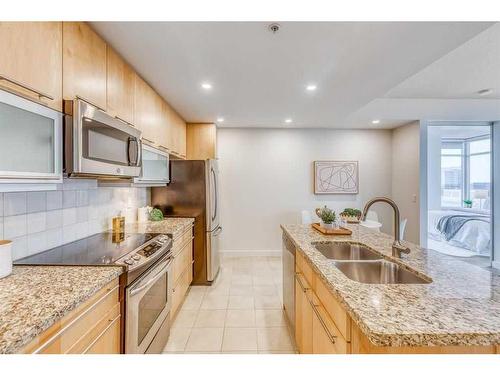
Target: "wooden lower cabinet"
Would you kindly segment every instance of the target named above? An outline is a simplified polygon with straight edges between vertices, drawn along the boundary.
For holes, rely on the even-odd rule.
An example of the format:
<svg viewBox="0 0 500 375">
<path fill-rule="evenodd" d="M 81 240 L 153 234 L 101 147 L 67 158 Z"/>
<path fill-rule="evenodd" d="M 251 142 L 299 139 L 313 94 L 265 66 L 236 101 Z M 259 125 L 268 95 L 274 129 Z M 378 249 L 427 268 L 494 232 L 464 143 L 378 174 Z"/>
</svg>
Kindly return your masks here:
<svg viewBox="0 0 500 375">
<path fill-rule="evenodd" d="M 350 345 L 341 334 L 324 308 L 319 301 L 315 301 L 313 296 L 312 306 L 313 308 L 312 324 L 313 338 L 312 342 L 313 354 L 346 354 L 350 353 Z"/>
<path fill-rule="evenodd" d="M 295 336 L 297 348 L 300 354 L 433 354 L 500 354 L 500 348 L 494 345 L 488 346 L 420 346 L 386 347 L 373 345 L 347 313 L 338 300 L 327 288 L 324 282 L 308 263 L 302 254 L 296 251 L 296 260 L 295 305 Z"/>
<path fill-rule="evenodd" d="M 174 258 L 172 267 L 172 271 L 174 283 L 173 289 L 172 302 L 171 319 L 174 319 L 184 300 L 193 279 L 193 228 L 191 225 L 189 229 L 176 238 L 174 238 L 173 245 L 173 250 Z"/>
<path fill-rule="evenodd" d="M 120 312 L 121 306 L 120 302 L 119 283 L 117 278 L 104 287 L 88 300 L 53 325 L 33 340 L 20 351 L 24 353 L 55 354 L 84 354 L 88 353 L 111 354 L 120 354 L 120 329 L 121 317 Z"/>
<path fill-rule="evenodd" d="M 307 354 L 313 354 L 313 314 L 312 305 L 310 304 L 308 294 L 310 291 L 303 276 L 300 272 L 296 272 L 295 289 L 295 314 L 296 318 L 295 335 L 296 344 L 300 353 Z"/>
</svg>

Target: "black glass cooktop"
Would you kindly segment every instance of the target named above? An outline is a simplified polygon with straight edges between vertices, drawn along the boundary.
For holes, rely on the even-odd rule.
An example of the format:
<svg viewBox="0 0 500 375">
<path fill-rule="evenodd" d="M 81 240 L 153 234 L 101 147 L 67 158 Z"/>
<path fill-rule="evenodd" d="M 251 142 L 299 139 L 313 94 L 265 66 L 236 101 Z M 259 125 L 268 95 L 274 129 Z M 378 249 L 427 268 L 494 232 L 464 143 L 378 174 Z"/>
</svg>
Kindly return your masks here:
<svg viewBox="0 0 500 375">
<path fill-rule="evenodd" d="M 120 258 L 124 255 L 134 250 L 158 235 L 158 233 L 136 234 L 129 234 L 105 232 L 93 235 L 34 255 L 17 260 L 13 264 L 22 265 L 110 265 Z"/>
</svg>

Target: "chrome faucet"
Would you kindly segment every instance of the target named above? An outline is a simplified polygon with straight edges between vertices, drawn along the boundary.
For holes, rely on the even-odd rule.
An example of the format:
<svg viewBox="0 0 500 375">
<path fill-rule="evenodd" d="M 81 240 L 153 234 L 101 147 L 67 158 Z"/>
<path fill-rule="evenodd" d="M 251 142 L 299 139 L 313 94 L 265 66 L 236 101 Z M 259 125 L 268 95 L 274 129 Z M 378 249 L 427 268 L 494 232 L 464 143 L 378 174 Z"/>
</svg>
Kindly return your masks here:
<svg viewBox="0 0 500 375">
<path fill-rule="evenodd" d="M 394 241 L 392 247 L 392 256 L 399 258 L 401 258 L 401 252 L 406 254 L 410 253 L 410 248 L 406 247 L 400 243 L 400 213 L 398 207 L 394 201 L 386 197 L 376 197 L 367 202 L 363 210 L 361 218 L 362 221 L 365 221 L 368 211 L 373 204 L 379 202 L 384 202 L 388 204 L 393 208 L 394 212 Z"/>
</svg>

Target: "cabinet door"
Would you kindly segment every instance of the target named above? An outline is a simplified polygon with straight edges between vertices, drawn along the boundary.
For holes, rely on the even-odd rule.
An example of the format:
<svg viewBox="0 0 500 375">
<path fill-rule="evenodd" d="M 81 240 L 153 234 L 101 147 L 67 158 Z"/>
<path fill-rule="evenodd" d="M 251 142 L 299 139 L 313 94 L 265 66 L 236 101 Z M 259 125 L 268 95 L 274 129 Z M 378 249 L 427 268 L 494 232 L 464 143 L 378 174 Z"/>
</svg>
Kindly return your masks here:
<svg viewBox="0 0 500 375">
<path fill-rule="evenodd" d="M 106 44 L 85 22 L 63 22 L 63 98 L 71 100 L 78 96 L 90 103 L 106 111 Z"/>
<path fill-rule="evenodd" d="M 4 77 L 0 81 L 0 87 L 19 93 L 57 110 L 62 111 L 62 22 L 0 22 L 0 70 L 0 74 Z"/>
<path fill-rule="evenodd" d="M 295 327 L 295 340 L 300 354 L 311 354 L 313 351 L 312 342 L 313 338 L 312 315 L 312 309 L 308 296 L 311 292 L 300 273 L 296 276 L 295 294 L 296 298 L 295 303 L 295 314 L 296 318 Z"/>
<path fill-rule="evenodd" d="M 316 302 L 314 303 L 312 318 L 312 327 L 313 337 L 312 344 L 313 354 L 349 354 L 349 346 L 327 314 L 323 307 Z"/>
<path fill-rule="evenodd" d="M 153 116 L 155 109 L 154 97 L 156 93 L 154 91 L 142 78 L 135 74 L 135 87 L 134 124 L 142 133 L 142 138 L 144 142 L 153 145 L 154 143 L 154 116 Z"/>
<path fill-rule="evenodd" d="M 134 121 L 134 101 L 135 79 L 135 74 L 132 68 L 109 46 L 107 46 L 107 112 L 132 125 Z"/>
<path fill-rule="evenodd" d="M 186 145 L 187 153 L 186 151 L 187 158 L 192 160 L 207 159 L 216 159 L 216 125 L 212 123 L 201 123 L 197 124 L 193 123 L 186 124 L 186 139 L 187 137 Z"/>
</svg>

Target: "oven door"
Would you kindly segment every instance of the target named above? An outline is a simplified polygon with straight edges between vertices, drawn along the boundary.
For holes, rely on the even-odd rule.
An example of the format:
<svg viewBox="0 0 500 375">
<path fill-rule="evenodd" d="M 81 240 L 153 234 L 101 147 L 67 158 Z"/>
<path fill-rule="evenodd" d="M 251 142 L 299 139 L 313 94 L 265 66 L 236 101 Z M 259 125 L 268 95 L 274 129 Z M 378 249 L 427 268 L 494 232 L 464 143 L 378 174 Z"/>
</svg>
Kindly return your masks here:
<svg viewBox="0 0 500 375">
<path fill-rule="evenodd" d="M 72 133 L 74 138 L 65 137 L 65 148 L 72 151 L 71 156 L 66 153 L 65 158 L 70 157 L 74 160 L 67 160 L 65 167 L 69 167 L 68 174 L 83 175 L 99 175 L 119 177 L 138 177 L 141 172 L 142 159 L 141 132 L 133 127 L 79 99 L 73 101 L 73 116 L 68 118 L 72 128 L 72 132 L 67 131 L 68 135 Z"/>
<path fill-rule="evenodd" d="M 142 277 L 137 280 L 126 289 L 126 310 L 125 353 L 148 353 L 153 351 L 149 347 L 160 348 L 160 352 L 166 343 L 169 334 L 171 301 L 172 295 L 172 284 L 170 271 L 172 259 L 168 258 L 161 261 L 156 265 Z"/>
</svg>

